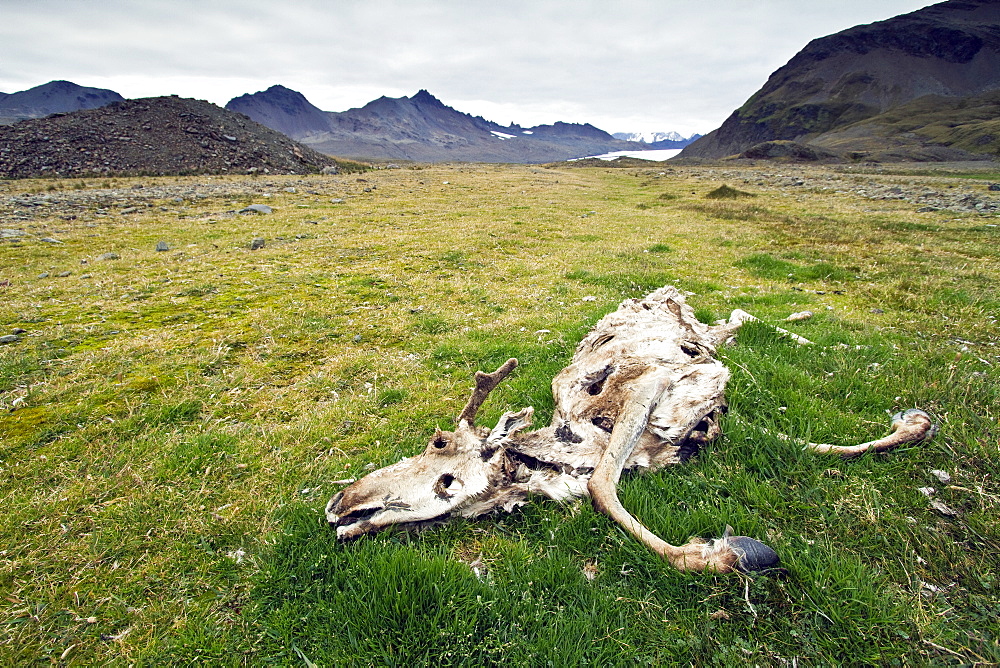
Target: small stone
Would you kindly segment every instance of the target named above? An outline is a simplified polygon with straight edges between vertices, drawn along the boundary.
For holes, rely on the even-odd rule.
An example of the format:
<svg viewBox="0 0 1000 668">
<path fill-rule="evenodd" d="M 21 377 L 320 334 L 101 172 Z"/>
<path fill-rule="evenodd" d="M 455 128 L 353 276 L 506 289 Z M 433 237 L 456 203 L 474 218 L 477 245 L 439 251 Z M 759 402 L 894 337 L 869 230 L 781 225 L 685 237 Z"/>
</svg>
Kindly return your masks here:
<svg viewBox="0 0 1000 668">
<path fill-rule="evenodd" d="M 65 243 L 61 241 L 50 237 L 42 237 L 40 240 L 41 242 L 53 244 L 60 244 Z"/>
<path fill-rule="evenodd" d="M 361 342 L 362 338 L 363 337 L 359 334 L 355 334 L 353 338 L 353 342 L 357 343 Z"/>
<path fill-rule="evenodd" d="M 932 212 L 939 210 L 935 207 L 931 206 L 926 206 L 924 207 L 918 208 L 916 211 L 921 213 Z"/>
<path fill-rule="evenodd" d="M 581 301 L 588 302 L 593 302 L 597 300 L 596 296 L 586 296 L 581 299 Z"/>
<path fill-rule="evenodd" d="M 806 311 L 797 312 L 790 315 L 784 319 L 788 322 L 804 321 L 810 318 L 814 315 L 811 311 L 806 310 Z"/>
<path fill-rule="evenodd" d="M 925 496 L 929 498 L 934 496 L 937 490 L 932 487 L 921 487 L 917 490 Z"/>
<path fill-rule="evenodd" d="M 23 237 L 27 235 L 27 232 L 23 230 L 13 229 L 0 229 L 0 239 L 14 239 Z"/>
<path fill-rule="evenodd" d="M 38 279 L 42 279 L 50 277 L 49 276 L 49 272 L 43 272 L 37 276 Z"/>
<path fill-rule="evenodd" d="M 284 192 L 292 194 L 296 194 L 298 190 L 294 187 L 289 187 L 284 189 Z"/>
<path fill-rule="evenodd" d="M 332 204 L 340 204 L 345 202 L 345 200 L 341 198 L 334 198 L 330 200 Z"/>
<path fill-rule="evenodd" d="M 1000 191 L 1000 183 L 990 183 L 988 187 L 988 190 L 993 191 Z"/>
<path fill-rule="evenodd" d="M 64 271 L 57 274 L 56 273 L 56 277 L 62 278 L 70 276 L 73 273 L 70 271 Z"/>
<path fill-rule="evenodd" d="M 257 250 L 263 248 L 265 245 L 265 239 L 257 237 L 253 239 L 250 244 L 250 250 Z"/>
<path fill-rule="evenodd" d="M 327 166 L 321 169 L 321 175 L 335 175 L 339 173 L 339 168 L 334 165 L 332 166 Z"/>
<path fill-rule="evenodd" d="M 941 470 L 931 470 L 930 473 L 934 476 L 943 484 L 947 484 L 951 483 L 952 478 L 948 472 Z"/>
<path fill-rule="evenodd" d="M 22 328 L 15 328 L 12 330 L 12 334 L 17 335 L 19 335 L 27 333 L 27 330 L 26 330 Z"/>
<path fill-rule="evenodd" d="M 117 253 L 111 252 L 107 252 L 109 253 L 104 253 L 98 256 L 97 260 L 101 261 L 116 260 L 121 258 Z"/>
<path fill-rule="evenodd" d="M 873 308 L 869 311 L 875 314 L 882 314 L 886 312 L 882 308 L 878 308 Z"/>
<path fill-rule="evenodd" d="M 15 343 L 20 340 L 20 336 L 12 334 L 10 335 L 0 336 L 0 345 L 4 344 L 8 344 Z"/>
<path fill-rule="evenodd" d="M 158 252 L 165 252 L 170 250 L 169 245 L 164 241 L 159 241 L 156 245 L 155 250 Z"/>
<path fill-rule="evenodd" d="M 947 516 L 955 516 L 959 514 L 954 510 L 942 502 L 937 500 L 932 500 L 930 504 L 932 508 L 933 508 L 940 513 Z"/>
<path fill-rule="evenodd" d="M 266 205 L 258 204 L 252 204 L 237 212 L 244 215 L 255 214 L 270 214 L 274 211 L 272 208 Z"/>
</svg>

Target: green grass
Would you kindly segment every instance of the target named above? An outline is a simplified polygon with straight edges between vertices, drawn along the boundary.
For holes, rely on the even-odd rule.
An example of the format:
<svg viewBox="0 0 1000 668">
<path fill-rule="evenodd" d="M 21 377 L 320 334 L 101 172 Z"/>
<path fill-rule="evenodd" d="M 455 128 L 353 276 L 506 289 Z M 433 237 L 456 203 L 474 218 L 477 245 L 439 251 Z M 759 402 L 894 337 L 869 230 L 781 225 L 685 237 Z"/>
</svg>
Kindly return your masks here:
<svg viewBox="0 0 1000 668">
<path fill-rule="evenodd" d="M 27 329 L 18 343 L 0 347 L 0 663 L 7 665 L 557 665 L 954 665 L 1000 662 L 997 477 L 1000 259 L 992 218 L 920 215 L 895 202 L 872 212 L 870 200 L 806 191 L 794 199 L 758 186 L 753 203 L 703 199 L 722 179 L 710 169 L 637 165 L 622 167 L 440 166 L 368 172 L 369 194 L 347 177 L 255 178 L 276 212 L 272 216 L 220 218 L 228 200 L 190 201 L 183 217 L 155 206 L 138 215 L 32 220 L 23 225 L 34 234 L 57 228 L 65 244 L 7 243 L 0 250 L 0 334 Z M 801 348 L 764 325 L 748 325 L 722 356 L 732 373 L 724 437 L 687 465 L 621 482 L 622 501 L 655 532 L 675 544 L 693 535 L 716 537 L 729 525 L 776 548 L 788 572 L 749 577 L 678 574 L 582 500 L 564 505 L 540 500 L 514 513 L 449 524 L 414 534 L 395 531 L 341 545 L 321 519 L 326 500 L 347 480 L 420 451 L 436 427 L 448 428 L 466 401 L 475 369 L 492 370 L 512 355 L 522 362 L 481 410 L 481 422 L 530 404 L 540 425 L 552 418 L 549 384 L 591 325 L 625 298 L 638 297 L 666 282 L 680 287 L 705 323 L 742 308 L 817 342 Z M 931 443 L 847 462 L 810 455 L 775 433 L 822 442 L 860 442 L 886 433 L 888 412 L 914 406 L 934 413 L 942 431 Z M 6 182 L 0 196 L 45 189 L 47 182 Z M 922 486 L 958 514 L 948 516 L 932 508 Z M 80 260 L 113 251 L 122 258 L 81 267 Z M 806 308 L 815 317 L 788 326 L 783 317 Z M 659 206 L 636 209 L 666 190 L 678 194 Z M 196 188 L 205 177 L 157 180 Z M 260 235 L 266 248 L 251 252 L 246 243 Z M 173 251 L 152 250 L 164 238 Z"/>
</svg>

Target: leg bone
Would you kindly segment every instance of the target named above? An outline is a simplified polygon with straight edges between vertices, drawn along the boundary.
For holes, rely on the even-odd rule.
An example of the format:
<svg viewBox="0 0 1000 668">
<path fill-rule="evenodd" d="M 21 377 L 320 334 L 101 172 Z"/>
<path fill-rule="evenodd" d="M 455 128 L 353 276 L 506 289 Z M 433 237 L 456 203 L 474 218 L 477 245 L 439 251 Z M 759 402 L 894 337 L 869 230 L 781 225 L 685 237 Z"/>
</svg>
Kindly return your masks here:
<svg viewBox="0 0 1000 668">
<path fill-rule="evenodd" d="M 607 515 L 640 541 L 680 570 L 710 571 L 724 574 L 733 570 L 757 570 L 774 566 L 778 561 L 778 555 L 765 545 L 751 538 L 724 536 L 721 540 L 707 542 L 696 538 L 681 546 L 674 546 L 662 540 L 633 517 L 622 505 L 617 493 L 617 486 L 624 463 L 634 449 L 646 427 L 650 416 L 660 398 L 669 390 L 669 385 L 662 377 L 641 382 L 628 402 L 613 429 L 609 443 L 588 484 L 588 488 L 596 508 Z"/>
</svg>

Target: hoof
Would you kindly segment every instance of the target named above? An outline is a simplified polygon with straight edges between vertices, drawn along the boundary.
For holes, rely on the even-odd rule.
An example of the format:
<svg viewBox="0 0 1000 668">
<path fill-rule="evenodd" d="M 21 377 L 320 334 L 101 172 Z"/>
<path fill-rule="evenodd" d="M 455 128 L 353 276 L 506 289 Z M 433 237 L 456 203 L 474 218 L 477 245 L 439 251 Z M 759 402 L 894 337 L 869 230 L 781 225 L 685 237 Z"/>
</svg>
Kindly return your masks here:
<svg viewBox="0 0 1000 668">
<path fill-rule="evenodd" d="M 774 550 L 758 540 L 744 536 L 737 536 L 728 538 L 729 545 L 737 555 L 736 569 L 743 572 L 760 571 L 776 567 L 780 562 L 780 558 Z"/>
</svg>

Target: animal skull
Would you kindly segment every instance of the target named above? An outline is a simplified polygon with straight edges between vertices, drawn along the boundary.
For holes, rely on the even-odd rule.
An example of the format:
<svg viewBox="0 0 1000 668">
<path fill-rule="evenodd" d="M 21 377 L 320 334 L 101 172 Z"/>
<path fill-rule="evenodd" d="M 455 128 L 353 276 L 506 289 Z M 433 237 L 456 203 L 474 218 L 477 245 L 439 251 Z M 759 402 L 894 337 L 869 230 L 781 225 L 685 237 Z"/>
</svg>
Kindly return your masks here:
<svg viewBox="0 0 1000 668">
<path fill-rule="evenodd" d="M 472 518 L 500 509 L 508 511 L 526 502 L 530 493 L 558 500 L 590 495 L 597 508 L 679 569 L 721 572 L 765 569 L 778 564 L 778 554 L 752 537 L 731 536 L 728 527 L 722 538 L 709 542 L 696 537 L 681 547 L 670 545 L 648 530 L 623 508 L 617 496 L 617 484 L 623 470 L 654 470 L 686 460 L 719 434 L 718 418 L 725 406 L 723 392 L 730 373 L 714 354 L 751 315 L 735 310 L 729 321 L 710 326 L 699 322 L 676 288 L 666 286 L 641 299 L 630 299 L 599 321 L 578 346 L 571 362 L 551 383 L 556 406 L 550 426 L 529 432 L 533 409 L 505 413 L 492 430 L 474 425 L 475 415 L 491 390 L 518 365 L 512 358 L 490 375 L 477 371 L 475 391 L 459 417 L 455 432 L 437 430 L 423 453 L 374 472 L 338 493 L 327 505 L 326 518 L 341 540 L 372 533 L 391 525 L 414 527 L 439 522 L 454 516 Z M 853 456 L 869 450 L 882 451 L 932 436 L 936 429 L 925 412 L 913 409 L 894 417 L 891 436 L 858 446 L 806 445 L 814 450 Z M 810 343 L 791 334 L 798 343 Z"/>
</svg>

